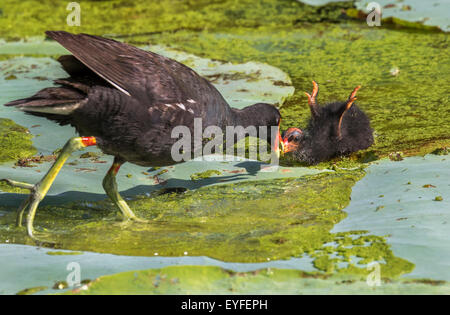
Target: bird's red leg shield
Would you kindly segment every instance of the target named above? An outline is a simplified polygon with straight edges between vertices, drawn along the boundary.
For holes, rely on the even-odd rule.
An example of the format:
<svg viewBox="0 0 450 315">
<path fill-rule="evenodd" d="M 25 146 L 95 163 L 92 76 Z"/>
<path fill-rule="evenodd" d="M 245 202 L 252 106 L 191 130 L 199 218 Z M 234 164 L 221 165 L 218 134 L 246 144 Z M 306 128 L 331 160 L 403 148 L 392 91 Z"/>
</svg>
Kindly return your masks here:
<svg viewBox="0 0 450 315">
<path fill-rule="evenodd" d="M 82 137 L 81 141 L 82 143 L 85 147 L 92 146 L 96 145 L 97 143 L 96 138 L 94 137 Z"/>
</svg>

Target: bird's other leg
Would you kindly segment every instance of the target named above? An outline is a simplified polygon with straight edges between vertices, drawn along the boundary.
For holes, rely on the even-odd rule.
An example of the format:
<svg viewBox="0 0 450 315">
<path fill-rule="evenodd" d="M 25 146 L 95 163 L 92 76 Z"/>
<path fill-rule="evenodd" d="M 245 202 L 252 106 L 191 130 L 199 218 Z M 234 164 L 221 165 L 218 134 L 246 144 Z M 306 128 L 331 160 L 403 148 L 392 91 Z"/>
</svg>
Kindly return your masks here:
<svg viewBox="0 0 450 315">
<path fill-rule="evenodd" d="M 22 224 L 22 220 L 23 214 L 26 208 L 29 204 L 31 197 L 31 195 L 24 200 L 20 206 L 17 211 L 16 222 L 16 226 L 21 228 Z M 12 187 L 20 188 L 29 190 L 30 192 L 34 187 L 35 186 L 27 183 L 19 182 L 7 179 L 2 179 L 0 182 L 3 182 L 7 184 Z"/>
<path fill-rule="evenodd" d="M 343 112 L 340 117 L 338 125 L 338 139 L 340 140 L 342 139 L 341 128 L 343 118 L 345 114 L 351 107 L 356 100 L 357 98 L 355 97 L 357 92 L 361 87 L 362 86 L 357 86 L 352 92 L 349 97 L 346 104 Z"/>
<path fill-rule="evenodd" d="M 118 188 L 116 180 L 116 176 L 120 168 L 124 162 L 115 156 L 113 164 L 103 180 L 103 187 L 107 195 L 120 210 L 122 212 L 125 221 L 131 220 L 144 223 L 148 221 L 138 218 L 133 212 L 124 200 L 123 200 L 118 191 Z"/>
<path fill-rule="evenodd" d="M 30 190 L 30 194 L 26 200 L 21 205 L 18 210 L 16 221 L 17 226 L 21 226 L 23 214 L 26 209 L 28 209 L 27 222 L 27 232 L 30 237 L 34 238 L 33 224 L 36 212 L 39 204 L 44 198 L 64 164 L 73 152 L 77 151 L 89 146 L 96 145 L 96 139 L 93 137 L 78 137 L 74 138 L 71 138 L 65 145 L 55 162 L 45 176 L 35 185 L 28 184 L 5 179 L 6 180 L 2 180 L 11 186 Z"/>
</svg>

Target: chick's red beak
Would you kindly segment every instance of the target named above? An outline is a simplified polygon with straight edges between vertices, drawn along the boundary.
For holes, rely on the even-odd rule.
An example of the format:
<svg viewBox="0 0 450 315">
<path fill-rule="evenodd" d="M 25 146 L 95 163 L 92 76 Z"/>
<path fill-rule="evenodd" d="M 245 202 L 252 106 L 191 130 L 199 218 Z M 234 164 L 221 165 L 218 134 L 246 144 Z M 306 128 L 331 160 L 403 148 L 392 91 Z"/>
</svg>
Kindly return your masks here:
<svg viewBox="0 0 450 315">
<path fill-rule="evenodd" d="M 282 141 L 283 145 L 282 148 L 283 146 L 283 151 L 284 153 L 291 151 L 291 150 L 288 151 L 289 143 L 287 139 L 283 139 Z"/>
<path fill-rule="evenodd" d="M 299 147 L 299 143 L 296 141 L 294 141 L 296 137 L 300 136 L 302 133 L 301 129 L 295 128 L 291 128 L 287 129 L 282 140 L 284 153 L 288 153 L 289 152 L 294 151 Z"/>
</svg>

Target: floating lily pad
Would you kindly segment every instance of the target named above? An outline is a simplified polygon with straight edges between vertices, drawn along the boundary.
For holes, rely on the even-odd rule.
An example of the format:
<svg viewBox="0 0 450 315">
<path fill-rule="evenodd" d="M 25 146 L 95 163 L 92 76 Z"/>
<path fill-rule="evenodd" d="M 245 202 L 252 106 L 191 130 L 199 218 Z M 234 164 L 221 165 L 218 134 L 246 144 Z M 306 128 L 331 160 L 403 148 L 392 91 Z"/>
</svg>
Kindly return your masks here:
<svg viewBox="0 0 450 315">
<path fill-rule="evenodd" d="M 254 271 L 264 268 L 276 268 L 301 270 L 310 272 L 314 271 L 310 257 L 306 256 L 299 259 L 294 259 L 274 261 L 268 261 L 261 263 L 228 263 L 202 256 L 190 257 L 186 251 L 181 257 L 164 257 L 158 256 L 146 257 L 126 256 L 85 252 L 81 255 L 48 255 L 49 252 L 61 252 L 57 250 L 48 250 L 40 247 L 20 245 L 0 244 L 0 254 L 3 259 L 1 276 L 0 294 L 14 294 L 28 287 L 48 287 L 45 291 L 32 291 L 28 289 L 25 291 L 34 294 L 58 293 L 52 288 L 57 281 L 64 281 L 71 271 L 66 268 L 71 264 L 78 263 L 80 267 L 80 279 L 95 279 L 101 276 L 113 274 L 131 270 L 137 270 L 153 268 L 160 268 L 175 265 L 188 265 L 217 266 L 235 272 L 243 272 Z M 71 253 L 69 250 L 64 253 Z M 31 266 L 29 262 L 34 262 Z"/>
<path fill-rule="evenodd" d="M 297 1 L 313 6 L 322 6 L 330 3 L 341 2 L 341 3 L 346 1 L 340 0 L 297 0 Z M 346 2 L 350 2 L 352 1 L 348 1 Z"/>
<path fill-rule="evenodd" d="M 387 242 L 392 245 L 393 252 L 417 265 L 407 276 L 411 278 L 427 278 L 450 281 L 450 234 L 447 229 L 450 222 L 450 200 L 445 196 L 450 196 L 450 187 L 447 182 L 450 175 L 450 159 L 443 159 L 439 156 L 428 155 L 424 157 L 413 157 L 395 162 L 384 160 L 371 165 L 366 169 L 367 175 L 354 186 L 352 193 L 352 202 L 345 210 L 350 215 L 334 227 L 333 232 L 343 232 L 355 229 L 369 230 L 373 234 L 381 236 L 388 235 Z M 440 201 L 435 201 L 437 197 L 442 196 Z M 379 199 L 380 194 L 385 196 Z"/>
<path fill-rule="evenodd" d="M 398 281 L 380 282 L 380 286 L 369 286 L 366 281 L 353 277 L 330 277 L 294 270 L 264 269 L 246 273 L 238 273 L 216 267 L 188 266 L 175 266 L 166 268 L 141 271 L 132 271 L 114 275 L 102 277 L 93 282 L 84 290 L 73 290 L 70 294 L 179 294 L 192 295 L 217 294 L 311 294 L 450 294 L 450 285 L 445 282 L 441 282 L 425 280 L 419 281 Z M 191 303 L 198 302 L 195 298 L 191 298 Z M 216 305 L 215 310 L 224 308 Z"/>
<path fill-rule="evenodd" d="M 44 286 L 40 286 L 42 287 L 38 287 L 28 288 L 20 291 L 15 295 L 30 295 L 38 293 L 38 292 L 47 290 L 48 288 Z"/>
</svg>

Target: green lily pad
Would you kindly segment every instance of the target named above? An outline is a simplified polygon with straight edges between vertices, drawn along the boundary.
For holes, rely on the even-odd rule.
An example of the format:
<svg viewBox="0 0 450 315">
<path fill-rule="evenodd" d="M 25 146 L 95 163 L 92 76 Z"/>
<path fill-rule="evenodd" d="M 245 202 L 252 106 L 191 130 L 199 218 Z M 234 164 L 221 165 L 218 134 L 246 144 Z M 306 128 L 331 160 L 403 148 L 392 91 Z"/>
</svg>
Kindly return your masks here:
<svg viewBox="0 0 450 315">
<path fill-rule="evenodd" d="M 425 278 L 450 281 L 450 233 L 448 233 L 448 224 L 450 224 L 450 200 L 445 196 L 450 196 L 450 187 L 447 182 L 450 175 L 450 159 L 432 155 L 428 155 L 424 157 L 412 157 L 393 162 L 386 159 L 373 164 L 366 169 L 367 175 L 354 186 L 352 193 L 352 202 L 345 210 L 350 215 L 334 227 L 332 232 L 343 232 L 358 229 L 368 230 L 372 234 L 382 236 L 388 235 L 387 242 L 391 245 L 394 253 L 416 265 L 415 269 L 406 277 L 413 278 Z M 436 196 L 442 196 L 442 201 L 436 202 Z M 378 197 L 384 195 L 383 199 Z"/>
<path fill-rule="evenodd" d="M 72 291 L 67 294 L 91 294 L 172 294 L 198 295 L 209 294 L 296 294 L 450 294 L 450 284 L 443 282 L 422 280 L 410 281 L 398 281 L 383 283 L 378 286 L 369 286 L 367 282 L 356 277 L 330 277 L 293 270 L 286 270 L 270 268 L 246 273 L 238 273 L 216 267 L 188 266 L 175 266 L 159 269 L 155 269 L 140 271 L 132 271 L 114 275 L 101 277 L 84 288 Z M 193 296 L 190 302 L 198 302 Z M 215 310 L 221 308 L 217 304 Z"/>
<path fill-rule="evenodd" d="M 114 274 L 131 270 L 137 270 L 153 268 L 157 269 L 168 266 L 177 265 L 183 265 L 190 266 L 194 265 L 215 266 L 236 272 L 247 272 L 265 268 L 273 268 L 292 269 L 308 271 L 314 271 L 310 257 L 296 259 L 268 261 L 261 263 L 228 263 L 216 260 L 204 256 L 190 257 L 188 251 L 179 257 L 163 257 L 159 256 L 143 257 L 104 254 L 85 252 L 81 255 L 48 255 L 48 253 L 61 252 L 60 250 L 49 250 L 33 246 L 5 244 L 0 244 L 0 254 L 3 259 L 0 289 L 2 295 L 14 294 L 26 288 L 37 287 L 46 287 L 50 289 L 37 292 L 25 291 L 34 294 L 60 293 L 60 291 L 52 289 L 55 283 L 65 281 L 71 271 L 66 268 L 76 262 L 80 267 L 80 280 L 87 279 L 95 279 L 101 276 Z M 72 253 L 70 250 L 63 253 Z M 34 262 L 31 266 L 29 262 Z"/>
<path fill-rule="evenodd" d="M 31 295 L 37 293 L 41 291 L 44 291 L 48 289 L 47 287 L 43 286 L 39 287 L 28 288 L 20 291 L 15 295 Z"/>
</svg>

